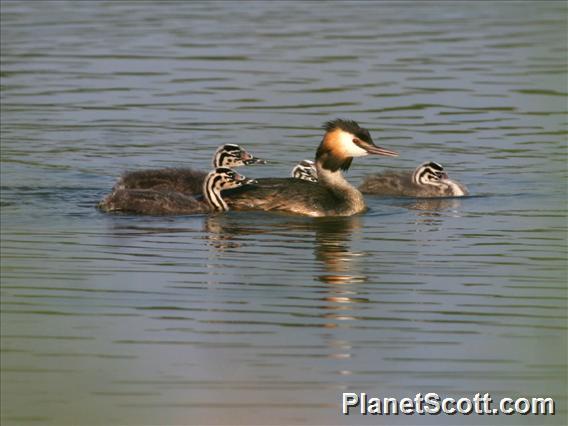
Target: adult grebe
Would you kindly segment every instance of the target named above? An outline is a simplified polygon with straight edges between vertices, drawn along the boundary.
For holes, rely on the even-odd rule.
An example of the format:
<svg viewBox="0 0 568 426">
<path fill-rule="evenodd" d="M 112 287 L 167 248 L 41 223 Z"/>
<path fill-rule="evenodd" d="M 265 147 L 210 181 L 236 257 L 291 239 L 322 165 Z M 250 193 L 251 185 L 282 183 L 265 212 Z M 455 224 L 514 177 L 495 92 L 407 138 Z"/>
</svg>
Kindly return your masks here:
<svg viewBox="0 0 568 426">
<path fill-rule="evenodd" d="M 243 176 L 228 168 L 216 168 L 207 174 L 203 182 L 203 197 L 194 197 L 173 191 L 160 191 L 152 189 L 119 189 L 115 190 L 98 204 L 99 209 L 108 212 L 119 212 L 152 215 L 174 215 L 204 213 L 215 211 L 225 211 L 229 209 L 221 195 L 222 190 L 236 187 L 257 182 Z"/>
<path fill-rule="evenodd" d="M 186 168 L 166 168 L 164 169 L 154 169 L 126 172 L 118 181 L 112 190 L 127 189 L 151 189 L 161 191 L 173 191 L 188 195 L 194 195 L 201 194 L 204 180 L 208 172 Z M 213 168 L 226 167 L 230 168 L 255 164 L 265 164 L 266 161 L 253 156 L 240 146 L 232 144 L 225 144 L 217 149 L 213 157 L 212 162 Z"/>
<path fill-rule="evenodd" d="M 457 197 L 469 195 L 466 187 L 460 183 L 449 178 L 442 165 L 435 162 L 425 162 L 417 167 L 414 171 L 400 172 L 387 172 L 380 174 L 375 174 L 367 176 L 359 189 L 362 193 L 375 195 L 392 196 L 423 197 L 425 198 L 442 197 Z"/>
<path fill-rule="evenodd" d="M 351 216 L 367 209 L 362 193 L 344 179 L 341 170 L 347 170 L 350 166 L 353 158 L 371 154 L 387 156 L 398 156 L 396 152 L 379 147 L 374 144 L 368 131 L 353 121 L 338 119 L 327 123 L 323 126 L 326 132 L 316 152 L 315 161 L 318 178 L 318 183 L 292 178 L 276 178 L 258 179 L 258 183 L 224 192 L 223 196 L 229 207 L 234 210 L 251 210 L 278 211 L 311 216 Z"/>
<path fill-rule="evenodd" d="M 317 171 L 315 167 L 315 163 L 313 161 L 305 159 L 303 160 L 294 167 L 291 172 L 291 177 L 308 181 L 313 182 L 318 182 L 317 175 Z"/>
</svg>

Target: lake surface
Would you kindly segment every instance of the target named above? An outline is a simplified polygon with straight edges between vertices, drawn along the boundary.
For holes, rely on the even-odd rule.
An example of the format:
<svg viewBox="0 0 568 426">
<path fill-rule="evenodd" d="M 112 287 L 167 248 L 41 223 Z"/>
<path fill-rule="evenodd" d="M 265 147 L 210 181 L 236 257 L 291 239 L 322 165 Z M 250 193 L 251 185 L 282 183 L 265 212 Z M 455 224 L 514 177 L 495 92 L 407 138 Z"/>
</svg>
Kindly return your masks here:
<svg viewBox="0 0 568 426">
<path fill-rule="evenodd" d="M 567 7 L 565 2 L 345 3 L 42 2 L 2 2 L 1 9 L 1 224 L 2 276 L 1 299 L 1 396 L 3 425 L 212 424 L 566 424 L 567 405 L 567 153 L 566 149 Z M 322 122 L 339 117 L 354 119 L 369 128 L 377 144 L 401 152 L 400 158 L 356 158 L 347 178 L 357 184 L 366 174 L 386 169 L 411 169 L 424 160 L 436 160 L 471 190 L 473 197 L 433 202 L 368 197 L 370 212 L 357 217 L 317 219 L 260 213 L 159 217 L 105 215 L 94 208 L 124 170 L 178 166 L 207 169 L 217 145 L 236 142 L 273 164 L 240 169 L 249 177 L 285 176 L 298 159 L 312 158 L 322 135 Z M 341 392 L 367 392 L 370 396 L 403 397 L 431 391 L 458 399 L 488 392 L 493 398 L 547 396 L 556 399 L 556 416 L 341 416 Z"/>
</svg>

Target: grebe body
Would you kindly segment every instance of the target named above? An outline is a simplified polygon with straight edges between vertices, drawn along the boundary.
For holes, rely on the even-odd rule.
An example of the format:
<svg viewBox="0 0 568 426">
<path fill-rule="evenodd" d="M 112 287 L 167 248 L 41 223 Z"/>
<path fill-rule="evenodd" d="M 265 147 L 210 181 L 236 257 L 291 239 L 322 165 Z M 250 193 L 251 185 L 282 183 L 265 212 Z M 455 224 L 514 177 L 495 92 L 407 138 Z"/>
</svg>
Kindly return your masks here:
<svg viewBox="0 0 568 426">
<path fill-rule="evenodd" d="M 105 212 L 118 212 L 151 215 L 175 215 L 205 213 L 217 211 L 225 211 L 229 209 L 221 195 L 222 190 L 238 187 L 256 182 L 245 177 L 228 168 L 217 168 L 206 175 L 202 187 L 203 197 L 195 197 L 173 191 L 163 191 L 152 189 L 117 189 L 99 203 L 98 207 Z"/>
<path fill-rule="evenodd" d="M 337 119 L 324 124 L 325 135 L 316 152 L 315 163 L 318 179 L 318 183 L 292 178 L 278 178 L 258 179 L 256 184 L 224 192 L 223 197 L 230 208 L 236 210 L 252 210 L 277 211 L 316 217 L 321 216 L 350 216 L 367 210 L 362 193 L 346 181 L 342 174 L 342 170 L 348 170 L 354 157 L 370 155 L 397 156 L 396 152 L 379 147 L 374 144 L 368 131 L 353 121 Z"/>
<path fill-rule="evenodd" d="M 344 192 L 336 186 L 333 190 L 323 185 L 295 178 L 262 178 L 257 180 L 257 184 L 224 192 L 223 196 L 229 206 L 232 210 L 249 211 L 276 211 L 315 217 L 330 216 L 350 216 L 362 212 L 367 208 L 362 195 L 359 197 L 357 193 Z"/>
<path fill-rule="evenodd" d="M 194 195 L 201 194 L 204 180 L 208 173 L 204 171 L 187 168 L 167 168 L 163 169 L 154 169 L 126 172 L 119 180 L 113 189 L 115 190 L 126 189 L 150 189 L 158 191 L 171 192 L 177 192 L 187 195 Z M 266 161 L 253 156 L 240 146 L 232 144 L 225 144 L 217 149 L 213 157 L 212 164 L 214 169 L 219 167 L 231 168 L 256 164 L 265 164 Z"/>
<path fill-rule="evenodd" d="M 414 171 L 402 172 L 388 172 L 370 175 L 365 178 L 363 183 L 359 186 L 359 190 L 365 194 L 399 197 L 415 197 L 419 198 L 450 197 L 454 197 L 467 196 L 469 193 L 466 187 L 460 183 L 449 178 L 442 165 L 435 162 L 426 162 L 418 166 Z"/>
</svg>

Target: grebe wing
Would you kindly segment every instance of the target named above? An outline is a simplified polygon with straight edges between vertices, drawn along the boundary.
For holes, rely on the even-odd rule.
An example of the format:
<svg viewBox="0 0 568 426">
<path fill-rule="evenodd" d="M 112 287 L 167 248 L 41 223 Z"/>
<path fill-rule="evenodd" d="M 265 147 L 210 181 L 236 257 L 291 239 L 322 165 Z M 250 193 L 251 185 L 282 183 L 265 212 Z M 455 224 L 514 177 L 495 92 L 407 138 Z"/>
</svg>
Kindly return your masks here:
<svg viewBox="0 0 568 426">
<path fill-rule="evenodd" d="M 291 178 L 263 178 L 257 179 L 258 183 L 221 192 L 223 198 L 231 210 L 247 210 L 280 211 L 312 216 L 321 216 L 323 212 L 334 210 L 337 200 L 329 189 L 317 183 Z"/>
<path fill-rule="evenodd" d="M 114 191 L 98 204 L 98 208 L 106 212 L 120 212 L 136 214 L 157 215 L 173 215 L 202 213 L 206 213 L 210 211 L 209 206 L 204 202 L 183 194 L 171 191 L 162 192 L 162 191 L 138 189 L 119 189 Z"/>
<path fill-rule="evenodd" d="M 187 195 L 196 194 L 201 194 L 203 182 L 207 173 L 203 171 L 186 168 L 166 168 L 164 169 L 154 169 L 126 172 L 119 180 L 114 189 L 149 189 L 161 191 L 176 191 Z"/>
</svg>

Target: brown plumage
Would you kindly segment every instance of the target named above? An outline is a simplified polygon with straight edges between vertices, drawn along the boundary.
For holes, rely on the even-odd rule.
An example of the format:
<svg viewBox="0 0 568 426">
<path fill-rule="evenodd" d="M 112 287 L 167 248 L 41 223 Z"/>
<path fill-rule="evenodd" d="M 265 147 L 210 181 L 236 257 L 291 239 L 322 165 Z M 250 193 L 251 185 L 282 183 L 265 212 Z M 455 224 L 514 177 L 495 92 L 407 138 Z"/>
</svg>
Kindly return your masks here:
<svg viewBox="0 0 568 426">
<path fill-rule="evenodd" d="M 362 194 L 344 179 L 341 170 L 347 170 L 351 164 L 353 157 L 365 156 L 371 154 L 390 156 L 399 155 L 394 152 L 374 145 L 369 132 L 353 121 L 335 120 L 325 124 L 326 133 L 316 152 L 315 162 L 318 179 L 317 183 L 291 178 L 281 178 L 259 179 L 257 184 L 224 192 L 223 197 L 229 207 L 234 210 L 250 210 L 277 211 L 310 216 L 349 216 L 366 211 L 366 205 Z"/>
<path fill-rule="evenodd" d="M 134 171 L 130 171 L 123 174 L 114 187 L 113 190 L 117 191 L 123 189 L 149 189 L 166 192 L 177 192 L 187 195 L 197 195 L 202 194 L 202 188 L 207 172 L 190 168 L 166 168 L 162 169 L 153 169 Z M 219 147 L 214 154 L 212 160 L 213 168 L 225 167 L 230 168 L 256 164 L 265 164 L 266 161 L 253 156 L 240 146 L 232 144 L 226 144 Z"/>
<path fill-rule="evenodd" d="M 150 189 L 117 189 L 99 203 L 98 207 L 105 212 L 120 212 L 133 214 L 156 215 L 174 215 L 208 213 L 214 209 L 202 199 L 198 199 L 178 192 L 168 191 L 161 191 Z"/>
<path fill-rule="evenodd" d="M 197 194 L 201 194 L 203 182 L 207 173 L 203 171 L 184 168 L 164 168 L 166 169 L 143 170 L 127 172 L 120 179 L 115 188 L 116 190 L 123 189 L 150 189 L 158 191 L 171 192 L 177 192 L 188 195 Z"/>
<path fill-rule="evenodd" d="M 252 211 L 258 210 L 265 211 L 277 211 L 316 217 L 323 216 L 348 216 L 364 211 L 366 207 L 363 200 L 353 196 L 350 192 L 346 192 L 308 181 L 294 178 L 268 178 L 264 179 L 257 179 L 257 184 L 225 191 L 223 193 L 223 197 L 231 210 Z"/>
<path fill-rule="evenodd" d="M 460 183 L 450 179 L 444 169 L 439 163 L 431 162 L 425 162 L 412 171 L 405 171 L 401 172 L 391 171 L 367 176 L 359 187 L 360 191 L 365 194 L 398 197 L 422 197 L 426 198 L 443 197 L 456 197 L 469 195 L 466 187 Z"/>
<path fill-rule="evenodd" d="M 227 211 L 228 207 L 221 194 L 222 190 L 238 187 L 257 182 L 243 176 L 228 168 L 216 168 L 207 174 L 203 183 L 203 196 L 191 196 L 173 191 L 160 191 L 152 189 L 115 189 L 96 206 L 106 212 L 120 212 L 133 214 L 156 215 L 178 215 L 207 213 L 215 211 Z"/>
</svg>

